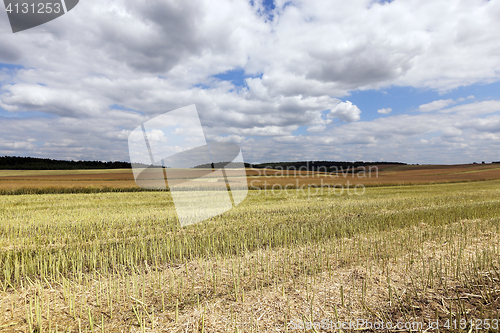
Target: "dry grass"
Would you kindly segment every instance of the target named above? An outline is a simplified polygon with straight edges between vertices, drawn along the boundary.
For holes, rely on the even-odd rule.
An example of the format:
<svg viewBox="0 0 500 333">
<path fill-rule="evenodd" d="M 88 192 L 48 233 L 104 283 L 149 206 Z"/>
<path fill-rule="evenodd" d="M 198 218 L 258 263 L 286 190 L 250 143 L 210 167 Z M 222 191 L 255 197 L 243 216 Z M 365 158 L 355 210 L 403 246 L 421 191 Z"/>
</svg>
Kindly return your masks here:
<svg viewBox="0 0 500 333">
<path fill-rule="evenodd" d="M 442 326 L 448 321 L 467 319 L 463 331 L 469 332 L 477 328 L 468 320 L 498 319 L 500 292 L 500 181 L 368 188 L 364 196 L 335 195 L 326 193 L 305 194 L 299 191 L 293 194 L 253 191 L 240 206 L 207 222 L 182 229 L 177 226 L 171 200 L 166 192 L 0 196 L 0 332 L 290 332 L 295 325 L 326 320 L 342 322 L 364 318 L 373 321 L 407 322 L 439 319 Z M 444 172 L 428 167 L 414 172 Z M 449 169 L 445 172 L 466 172 L 471 169 Z M 441 326 L 441 332 L 460 331 Z M 300 331 L 323 331 L 317 327 Z"/>
<path fill-rule="evenodd" d="M 326 319 L 334 322 L 347 322 L 363 318 L 375 322 L 425 322 L 438 317 L 443 326 L 447 319 L 498 319 L 500 293 L 498 220 L 478 221 L 460 221 L 446 226 L 405 228 L 401 230 L 291 248 L 265 249 L 232 258 L 196 260 L 172 265 L 166 265 L 110 276 L 104 276 L 94 273 L 82 276 L 81 281 L 60 279 L 30 282 L 16 291 L 11 290 L 0 297 L 0 306 L 5 310 L 0 322 L 0 330 L 7 332 L 26 332 L 31 324 L 33 330 L 37 325 L 38 310 L 42 331 L 54 331 L 135 332 L 283 332 L 292 328 L 293 323 L 316 322 Z"/>
<path fill-rule="evenodd" d="M 171 199 L 167 192 L 21 195 L 0 197 L 0 332 L 260 332 L 327 331 L 318 326 L 294 331 L 294 326 L 329 320 L 334 323 L 362 319 L 378 322 L 409 322 L 439 320 L 441 331 L 495 332 L 499 329 L 478 330 L 476 320 L 498 320 L 500 305 L 500 181 L 479 181 L 491 178 L 500 179 L 500 170 L 494 165 L 468 165 L 464 166 L 385 166 L 379 170 L 378 178 L 359 178 L 356 174 L 336 177 L 315 173 L 270 171 L 274 177 L 266 177 L 255 170 L 248 170 L 249 182 L 258 181 L 258 189 L 287 184 L 310 185 L 329 179 L 335 184 L 350 181 L 371 185 L 362 196 L 313 191 L 288 193 L 256 190 L 238 207 L 209 221 L 183 229 L 177 225 Z M 10 190 L 23 189 L 19 184 L 34 184 L 31 190 L 80 192 L 136 191 L 131 172 L 91 172 L 80 173 L 10 174 L 0 178 L 0 187 L 14 184 Z M 466 320 L 463 329 L 444 326 L 447 320 Z M 410 185 L 408 183 L 434 183 L 448 184 Z M 382 184 L 407 184 L 399 188 Z M 178 179 L 187 176 L 180 171 Z"/>
</svg>

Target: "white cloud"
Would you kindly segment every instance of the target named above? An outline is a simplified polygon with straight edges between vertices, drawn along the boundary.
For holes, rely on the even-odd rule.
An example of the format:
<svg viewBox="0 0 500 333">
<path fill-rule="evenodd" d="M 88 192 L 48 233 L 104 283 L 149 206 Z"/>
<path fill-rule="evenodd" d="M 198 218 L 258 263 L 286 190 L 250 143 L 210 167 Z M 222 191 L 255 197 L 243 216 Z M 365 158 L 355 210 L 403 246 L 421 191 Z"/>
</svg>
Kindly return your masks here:
<svg viewBox="0 0 500 333">
<path fill-rule="evenodd" d="M 376 111 L 379 113 L 382 114 L 388 114 L 392 112 L 392 108 L 383 108 Z"/>
<path fill-rule="evenodd" d="M 483 114 L 487 114 L 495 112 L 500 110 L 500 101 L 496 100 L 487 100 L 489 101 L 475 102 L 456 106 L 446 109 L 440 111 L 440 113 L 458 113 L 464 116 L 479 116 Z"/>
<path fill-rule="evenodd" d="M 474 99 L 475 97 L 474 95 L 470 95 L 468 96 L 466 97 L 468 98 L 462 97 L 456 100 L 459 102 L 462 102 L 467 100 L 468 99 Z"/>
<path fill-rule="evenodd" d="M 150 142 L 159 143 L 164 143 L 168 141 L 168 139 L 163 131 L 158 129 L 152 129 L 152 130 L 147 132 L 147 137 Z"/>
<path fill-rule="evenodd" d="M 18 84 L 3 86 L 2 90 L 7 91 L 0 95 L 0 106 L 6 110 L 11 111 L 38 111 L 56 114 L 62 116 L 71 116 L 75 117 L 90 116 L 94 116 L 107 109 L 106 101 L 102 98 L 91 95 L 84 91 L 78 91 L 71 89 L 56 89 L 34 84 L 26 84 L 20 83 Z"/>
<path fill-rule="evenodd" d="M 298 126 L 288 126 L 284 127 L 274 126 L 265 126 L 261 127 L 256 127 L 245 129 L 240 130 L 234 129 L 229 129 L 229 131 L 239 132 L 240 133 L 249 136 L 280 136 L 291 135 L 292 132 L 298 128 Z"/>
<path fill-rule="evenodd" d="M 345 101 L 347 102 L 342 102 L 338 104 L 333 108 L 332 108 L 328 114 L 328 118 L 338 118 L 343 121 L 350 122 L 356 121 L 360 119 L 361 110 L 355 105 L 354 105 L 349 101 Z"/>
<path fill-rule="evenodd" d="M 231 143 L 235 143 L 239 144 L 244 142 L 247 139 L 243 136 L 237 135 L 229 135 L 224 137 L 218 136 L 212 139 L 217 142 L 222 142 L 227 143 L 227 142 Z"/>
<path fill-rule="evenodd" d="M 419 111 L 424 112 L 428 112 L 433 111 L 440 110 L 446 107 L 451 104 L 455 103 L 456 102 L 452 99 L 449 99 L 445 100 L 439 100 L 435 101 L 425 104 L 419 106 Z"/>
<path fill-rule="evenodd" d="M 320 133 L 326 130 L 326 126 L 324 124 L 321 124 L 317 125 L 309 126 L 307 129 L 308 132 L 313 133 Z"/>
<path fill-rule="evenodd" d="M 397 84 L 445 90 L 475 82 L 485 82 L 499 78 L 498 68 L 500 60 L 495 57 L 499 49 L 498 38 L 491 27 L 500 27 L 494 13 L 500 13 L 500 5 L 493 1 L 479 1 L 463 2 L 456 0 L 451 2 L 435 1 L 422 4 L 417 1 L 394 2 L 382 4 L 359 1 L 344 3 L 340 1 L 308 1 L 294 1 L 282 11 L 276 24 L 274 38 L 262 44 L 267 48 L 264 52 L 257 48 L 250 60 L 251 64 L 266 64 L 267 83 L 272 91 L 282 91 L 283 85 L 298 80 L 307 81 L 317 90 L 319 84 L 325 89 L 350 90 L 365 87 L 375 88 Z M 307 87 L 301 93 L 313 93 Z M 469 59 L 483 59 L 479 63 Z"/>
</svg>

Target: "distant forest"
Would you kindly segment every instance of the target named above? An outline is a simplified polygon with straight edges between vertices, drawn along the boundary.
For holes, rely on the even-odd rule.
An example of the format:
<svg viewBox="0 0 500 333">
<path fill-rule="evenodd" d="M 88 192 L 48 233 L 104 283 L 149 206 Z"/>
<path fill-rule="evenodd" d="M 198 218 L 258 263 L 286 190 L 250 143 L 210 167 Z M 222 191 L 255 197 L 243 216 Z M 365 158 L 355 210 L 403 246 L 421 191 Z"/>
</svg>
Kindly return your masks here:
<svg viewBox="0 0 500 333">
<path fill-rule="evenodd" d="M 112 169 L 131 168 L 131 164 L 127 162 L 112 162 L 90 161 L 71 161 L 26 157 L 0 156 L 0 170 L 63 170 L 86 169 Z"/>
<path fill-rule="evenodd" d="M 407 165 L 406 163 L 396 162 L 368 162 L 358 161 L 354 162 L 336 161 L 300 161 L 298 162 L 278 162 L 255 164 L 251 164 L 245 163 L 245 167 L 258 169 L 267 168 L 276 168 L 284 170 L 301 170 L 316 171 L 320 168 L 326 168 L 329 170 L 335 168 L 346 170 L 344 169 L 351 168 L 349 169 L 360 167 L 374 165 Z M 221 168 L 231 162 L 217 162 L 219 163 L 207 164 L 197 165 L 195 168 L 212 168 L 210 167 Z"/>
<path fill-rule="evenodd" d="M 113 162 L 91 161 L 72 161 L 48 159 L 28 157 L 0 156 L 0 170 L 64 170 L 87 169 L 122 169 L 131 168 L 130 162 Z M 255 164 L 244 163 L 247 168 L 277 168 L 285 170 L 289 169 L 304 170 L 317 170 L 321 167 L 332 168 L 336 167 L 340 169 L 355 168 L 363 166 L 378 165 L 406 165 L 406 163 L 396 162 L 368 162 L 358 161 L 354 162 L 316 161 L 302 161 L 298 162 L 279 162 Z M 230 162 L 218 162 L 211 164 L 205 164 L 196 166 L 195 168 L 209 168 L 214 167 L 218 169 L 228 164 Z"/>
</svg>

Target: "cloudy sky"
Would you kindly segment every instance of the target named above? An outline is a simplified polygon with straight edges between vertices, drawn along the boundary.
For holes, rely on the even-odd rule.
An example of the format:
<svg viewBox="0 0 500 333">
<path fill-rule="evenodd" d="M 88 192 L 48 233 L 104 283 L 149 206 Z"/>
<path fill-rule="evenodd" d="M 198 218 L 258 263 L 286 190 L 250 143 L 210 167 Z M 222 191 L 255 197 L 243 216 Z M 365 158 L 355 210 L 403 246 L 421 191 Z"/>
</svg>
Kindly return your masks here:
<svg viewBox="0 0 500 333">
<path fill-rule="evenodd" d="M 62 17 L 36 28 L 13 34 L 5 10 L 0 10 L 0 155 L 32 156 L 65 159 L 129 160 L 127 139 L 132 130 L 150 118 L 195 103 L 210 140 L 239 143 L 247 162 L 311 160 L 331 160 L 400 161 L 410 163 L 462 163 L 500 161 L 500 0 L 396 0 L 390 1 L 360 0 L 192 0 L 81 0 L 77 7 Z"/>
</svg>

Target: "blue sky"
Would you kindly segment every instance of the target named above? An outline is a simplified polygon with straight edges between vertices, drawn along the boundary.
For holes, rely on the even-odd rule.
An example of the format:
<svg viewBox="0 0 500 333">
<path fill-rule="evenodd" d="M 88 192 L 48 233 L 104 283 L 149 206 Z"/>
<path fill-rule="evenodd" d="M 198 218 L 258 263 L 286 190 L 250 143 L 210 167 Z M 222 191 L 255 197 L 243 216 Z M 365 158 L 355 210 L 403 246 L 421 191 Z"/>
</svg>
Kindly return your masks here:
<svg viewBox="0 0 500 333">
<path fill-rule="evenodd" d="M 0 119 L 0 155 L 32 156 L 67 159 L 129 160 L 127 137 L 139 124 L 169 111 L 195 103 L 208 141 L 237 142 L 241 147 L 247 162 L 307 160 L 335 160 L 400 161 L 410 163 L 464 163 L 500 160 L 500 73 L 499 2 L 482 0 L 390 1 L 356 0 L 251 1 L 201 0 L 186 2 L 171 0 L 146 3 L 129 0 L 109 2 L 87 0 L 62 17 L 24 32 L 12 34 L 6 14 L 0 11 Z"/>
<path fill-rule="evenodd" d="M 386 89 L 359 91 L 351 92 L 351 95 L 344 98 L 351 101 L 363 110 L 362 120 L 372 120 L 381 116 L 376 110 L 384 108 L 393 108 L 392 114 L 398 114 L 416 112 L 419 106 L 425 104 L 438 100 L 445 99 L 452 99 L 457 100 L 461 98 L 467 98 L 462 102 L 457 102 L 457 104 L 465 104 L 471 101 L 467 97 L 474 96 L 474 100 L 480 101 L 494 99 L 499 97 L 500 87 L 500 83 L 496 82 L 491 84 L 475 84 L 470 86 L 457 88 L 445 93 L 441 93 L 435 90 L 409 87 L 390 87 Z"/>
</svg>

